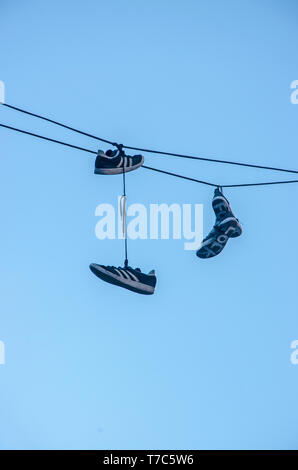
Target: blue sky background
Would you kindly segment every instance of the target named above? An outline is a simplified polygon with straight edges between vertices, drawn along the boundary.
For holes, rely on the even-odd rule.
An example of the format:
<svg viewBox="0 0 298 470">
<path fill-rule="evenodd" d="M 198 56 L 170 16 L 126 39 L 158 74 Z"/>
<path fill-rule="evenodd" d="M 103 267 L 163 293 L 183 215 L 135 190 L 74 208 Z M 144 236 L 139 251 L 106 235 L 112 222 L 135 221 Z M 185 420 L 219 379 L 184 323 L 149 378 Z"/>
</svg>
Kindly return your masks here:
<svg viewBox="0 0 298 470">
<path fill-rule="evenodd" d="M 230 241 L 221 255 L 209 260 L 199 260 L 194 252 L 184 251 L 183 240 L 139 240 L 129 243 L 131 265 L 157 270 L 158 282 L 155 295 L 147 298 L 103 283 L 88 270 L 89 262 L 118 265 L 124 261 L 122 241 L 100 241 L 94 236 L 96 206 L 102 202 L 114 203 L 121 191 L 121 177 L 94 177 L 93 156 L 2 129 L 0 154 L 1 246 L 0 280 L 1 288 L 0 339 L 6 343 L 6 364 L 0 367 L 0 448 L 5 449 L 240 449 L 298 449 L 298 413 L 297 402 L 298 368 L 290 363 L 290 342 L 298 338 L 297 299 L 297 185 L 232 189 L 224 191 L 243 226 L 243 237 Z M 297 135 L 298 107 L 290 103 L 290 83 L 298 77 L 297 63 L 298 25 L 298 6 L 295 0 L 234 0 L 136 1 L 104 0 L 28 2 L 0 0 L 1 79 L 6 83 L 6 102 L 45 115 L 106 138 L 131 145 L 297 169 Z M 142 169 L 127 175 L 128 203 L 204 203 L 204 233 L 212 227 L 214 216 L 211 207 L 213 189 Z M 295 179 L 295 175 L 226 166 L 148 154 L 146 164 L 223 184 L 285 179 Z M 97 150 L 97 142 L 1 107 L 0 122 Z"/>
</svg>

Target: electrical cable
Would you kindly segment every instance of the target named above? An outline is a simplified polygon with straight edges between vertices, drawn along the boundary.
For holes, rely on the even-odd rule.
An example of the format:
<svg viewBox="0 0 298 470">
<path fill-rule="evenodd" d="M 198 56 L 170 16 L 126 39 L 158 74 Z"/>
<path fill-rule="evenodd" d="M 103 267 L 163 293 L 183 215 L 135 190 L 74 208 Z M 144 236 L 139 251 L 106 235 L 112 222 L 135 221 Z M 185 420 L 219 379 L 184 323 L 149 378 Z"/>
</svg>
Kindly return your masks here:
<svg viewBox="0 0 298 470">
<path fill-rule="evenodd" d="M 9 108 L 20 112 L 29 115 L 33 116 L 38 118 L 52 123 L 75 132 L 92 138 L 106 143 L 112 145 L 114 145 L 114 143 L 110 141 L 79 130 L 59 122 L 48 118 L 28 111 L 5 103 L 1 103 L 5 106 Z"/>
<path fill-rule="evenodd" d="M 228 188 L 239 187 L 259 186 L 268 185 L 279 184 L 298 183 L 298 180 L 278 181 L 273 182 L 251 183 L 247 183 L 227 185 L 221 185 L 181 175 L 167 171 L 144 165 L 142 167 L 153 171 L 169 175 L 183 179 L 203 184 L 214 187 L 224 187 Z M 97 155 L 97 152 L 86 148 L 67 143 L 63 141 L 58 140 L 47 137 L 33 133 L 0 123 L 0 127 L 1 127 L 38 138 L 55 143 L 93 154 Z M 117 144 L 117 147 L 121 149 L 125 147 L 124 146 Z M 125 178 L 123 182 L 125 186 Z"/>
<path fill-rule="evenodd" d="M 229 185 L 216 184 L 204 181 L 189 177 L 170 172 L 163 170 L 162 170 L 144 165 L 141 167 L 147 169 L 154 171 L 162 173 L 187 180 L 188 180 L 214 187 L 223 188 L 245 187 L 256 186 L 270 185 L 279 184 L 298 183 L 298 180 L 277 181 L 271 182 L 250 183 L 246 183 Z"/>
<path fill-rule="evenodd" d="M 45 140 L 56 143 L 73 148 L 87 152 L 94 154 L 97 154 L 97 152 L 81 147 L 67 143 L 54 139 L 43 136 L 26 131 L 13 127 L 6 125 L 0 123 L 0 127 L 6 128 L 12 130 L 25 134 L 39 138 Z"/>
<path fill-rule="evenodd" d="M 121 146 L 126 149 L 149 153 L 162 155 L 203 161 L 217 163 L 233 165 L 261 169 L 265 170 L 285 172 L 298 174 L 298 170 L 292 170 L 283 168 L 267 166 L 260 165 L 234 161 L 194 156 L 149 149 L 135 147 L 125 145 Z M 11 105 L 6 103 L 2 103 L 2 105 L 19 112 L 27 114 L 52 123 L 88 137 L 95 139 L 114 146 L 118 147 L 117 143 L 110 141 L 74 128 L 66 125 L 59 122 L 43 116 L 28 111 Z"/>
</svg>

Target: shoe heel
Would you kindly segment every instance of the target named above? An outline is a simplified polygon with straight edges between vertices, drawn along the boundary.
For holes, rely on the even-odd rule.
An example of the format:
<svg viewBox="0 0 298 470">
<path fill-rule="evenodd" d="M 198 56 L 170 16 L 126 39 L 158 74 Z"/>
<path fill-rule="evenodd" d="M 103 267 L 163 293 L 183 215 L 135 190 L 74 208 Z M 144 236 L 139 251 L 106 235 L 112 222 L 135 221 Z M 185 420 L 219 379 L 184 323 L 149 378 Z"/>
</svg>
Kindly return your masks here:
<svg viewBox="0 0 298 470">
<path fill-rule="evenodd" d="M 236 219 L 228 221 L 226 224 L 224 224 L 220 227 L 224 234 L 229 238 L 234 238 L 239 237 L 242 233 L 242 229 L 237 219 Z"/>
<path fill-rule="evenodd" d="M 230 238 L 235 238 L 239 237 L 242 233 L 242 229 L 238 221 L 236 221 L 232 223 L 230 227 L 227 228 L 227 231 L 230 233 L 227 233 L 227 236 Z"/>
</svg>

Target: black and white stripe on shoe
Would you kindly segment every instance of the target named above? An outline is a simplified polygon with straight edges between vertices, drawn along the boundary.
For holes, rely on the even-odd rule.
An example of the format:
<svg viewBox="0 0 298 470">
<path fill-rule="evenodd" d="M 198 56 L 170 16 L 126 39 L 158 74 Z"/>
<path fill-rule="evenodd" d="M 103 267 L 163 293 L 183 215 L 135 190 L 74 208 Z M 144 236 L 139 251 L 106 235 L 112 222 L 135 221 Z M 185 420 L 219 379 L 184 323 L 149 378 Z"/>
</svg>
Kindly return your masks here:
<svg viewBox="0 0 298 470">
<path fill-rule="evenodd" d="M 93 263 L 90 266 L 90 270 L 98 277 L 103 280 L 107 282 L 130 290 L 142 294 L 149 295 L 154 293 L 156 282 L 156 278 L 155 273 L 156 272 L 152 271 L 148 274 L 142 273 L 139 269 L 135 269 L 128 267 L 126 268 L 100 265 Z"/>
<path fill-rule="evenodd" d="M 96 174 L 111 175 L 120 174 L 124 172 L 126 173 L 134 170 L 142 166 L 144 162 L 144 157 L 141 155 L 130 156 L 121 154 L 117 151 L 117 155 L 111 158 L 107 156 L 103 151 L 99 151 L 96 160 L 94 173 Z"/>
<path fill-rule="evenodd" d="M 238 220 L 233 216 L 229 216 L 222 218 L 222 220 L 216 223 L 216 226 L 230 238 L 235 238 L 241 235 L 242 233 L 242 228 Z"/>
<path fill-rule="evenodd" d="M 222 231 L 230 238 L 235 238 L 241 235 L 242 231 L 241 225 L 238 220 L 235 216 L 230 206 L 229 202 L 226 198 L 218 188 L 216 188 L 214 194 L 212 202 L 212 206 L 216 217 L 216 226 Z"/>
<path fill-rule="evenodd" d="M 213 257 L 219 254 L 223 250 L 226 245 L 229 238 L 227 235 L 219 231 L 214 227 L 205 239 L 204 239 L 196 253 L 199 258 L 205 259 Z"/>
<path fill-rule="evenodd" d="M 204 259 L 216 256 L 223 250 L 226 245 L 229 238 L 235 238 L 241 235 L 242 231 L 241 226 L 239 222 L 234 216 L 230 217 L 229 214 L 216 223 L 211 231 L 203 241 L 201 245 L 197 251 L 197 256 Z"/>
</svg>

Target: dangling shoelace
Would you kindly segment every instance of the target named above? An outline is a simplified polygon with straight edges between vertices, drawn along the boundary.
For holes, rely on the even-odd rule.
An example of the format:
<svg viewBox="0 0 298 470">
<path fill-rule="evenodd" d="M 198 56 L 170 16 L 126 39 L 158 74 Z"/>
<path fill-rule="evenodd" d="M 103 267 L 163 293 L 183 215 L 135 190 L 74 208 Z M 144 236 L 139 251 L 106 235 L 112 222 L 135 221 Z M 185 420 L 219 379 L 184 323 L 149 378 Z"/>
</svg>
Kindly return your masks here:
<svg viewBox="0 0 298 470">
<path fill-rule="evenodd" d="M 120 207 L 120 214 L 122 221 L 122 230 L 124 238 L 126 238 L 127 233 L 126 228 L 126 205 L 127 199 L 126 195 L 122 195 L 120 199 L 119 205 Z"/>
</svg>

